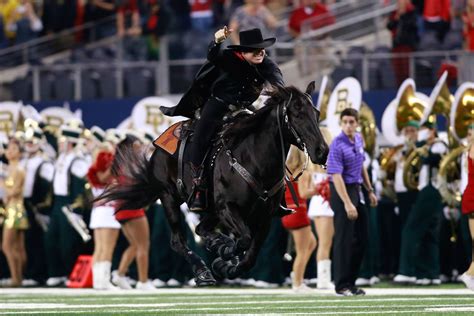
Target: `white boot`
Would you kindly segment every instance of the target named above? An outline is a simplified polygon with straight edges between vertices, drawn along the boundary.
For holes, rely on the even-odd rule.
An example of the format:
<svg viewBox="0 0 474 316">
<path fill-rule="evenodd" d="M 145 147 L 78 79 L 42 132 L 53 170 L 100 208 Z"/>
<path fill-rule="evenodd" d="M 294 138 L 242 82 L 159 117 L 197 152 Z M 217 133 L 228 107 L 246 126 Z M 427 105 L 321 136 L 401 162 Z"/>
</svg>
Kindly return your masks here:
<svg viewBox="0 0 474 316">
<path fill-rule="evenodd" d="M 317 271 L 318 269 L 317 275 L 318 273 L 317 280 L 318 278 L 317 284 L 317 288 L 320 289 L 333 289 L 335 288 L 333 283 L 331 283 L 331 260 L 322 260 L 318 262 Z"/>
<path fill-rule="evenodd" d="M 119 289 L 118 287 L 114 286 L 111 282 L 111 267 L 112 263 L 109 261 L 103 261 L 102 264 L 102 272 L 103 278 L 102 282 L 103 286 L 103 289 L 108 290 L 115 290 Z"/>
<path fill-rule="evenodd" d="M 93 288 L 96 289 L 100 290 L 103 288 L 102 279 L 103 275 L 101 270 L 102 268 L 102 262 L 94 262 L 93 265 L 92 269 L 93 279 Z"/>
</svg>

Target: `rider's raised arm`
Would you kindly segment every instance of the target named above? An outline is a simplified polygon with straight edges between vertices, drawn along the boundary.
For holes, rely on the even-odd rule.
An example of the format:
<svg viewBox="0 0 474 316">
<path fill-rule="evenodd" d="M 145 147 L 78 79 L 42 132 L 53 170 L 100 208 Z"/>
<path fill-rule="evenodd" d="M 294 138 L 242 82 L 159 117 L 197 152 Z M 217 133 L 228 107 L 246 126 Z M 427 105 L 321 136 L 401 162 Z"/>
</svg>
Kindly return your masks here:
<svg viewBox="0 0 474 316">
<path fill-rule="evenodd" d="M 212 63 L 218 66 L 222 63 L 222 60 L 223 52 L 221 48 L 221 43 L 225 41 L 232 32 L 232 29 L 228 29 L 225 25 L 224 28 L 218 30 L 214 35 L 214 40 L 210 42 L 209 46 L 208 51 L 207 59 Z"/>
</svg>

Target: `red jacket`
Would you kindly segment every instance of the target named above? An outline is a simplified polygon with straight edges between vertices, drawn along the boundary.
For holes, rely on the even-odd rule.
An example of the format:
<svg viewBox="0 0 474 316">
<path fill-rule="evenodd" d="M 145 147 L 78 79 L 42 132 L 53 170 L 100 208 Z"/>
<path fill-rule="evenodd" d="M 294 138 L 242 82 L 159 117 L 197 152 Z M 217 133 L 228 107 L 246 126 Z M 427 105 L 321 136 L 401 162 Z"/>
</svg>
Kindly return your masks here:
<svg viewBox="0 0 474 316">
<path fill-rule="evenodd" d="M 289 22 L 289 28 L 299 33 L 301 32 L 301 28 L 303 21 L 310 19 L 315 19 L 311 24 L 311 29 L 313 30 L 335 23 L 335 18 L 329 11 L 325 5 L 317 3 L 312 9 L 310 9 L 303 7 L 298 8 L 292 12 Z"/>
</svg>

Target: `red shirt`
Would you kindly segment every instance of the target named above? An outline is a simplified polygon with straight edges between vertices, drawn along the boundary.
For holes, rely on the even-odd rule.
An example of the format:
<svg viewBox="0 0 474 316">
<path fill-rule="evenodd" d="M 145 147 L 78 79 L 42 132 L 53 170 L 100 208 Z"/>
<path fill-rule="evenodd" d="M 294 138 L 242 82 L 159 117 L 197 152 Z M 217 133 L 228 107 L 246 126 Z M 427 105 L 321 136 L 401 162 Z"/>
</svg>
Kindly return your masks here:
<svg viewBox="0 0 474 316">
<path fill-rule="evenodd" d="M 301 26 L 303 21 L 313 18 L 314 20 L 311 24 L 311 29 L 315 29 L 335 23 L 335 19 L 330 13 L 325 5 L 318 3 L 313 6 L 313 8 L 301 7 L 293 11 L 290 17 L 289 24 L 289 28 L 299 33 L 301 32 Z M 314 18 L 318 16 L 320 18 Z"/>
<path fill-rule="evenodd" d="M 470 16 L 472 17 L 469 19 L 467 13 L 466 15 L 465 13 L 464 18 L 466 25 L 466 31 L 464 32 L 464 36 L 467 43 L 467 49 L 472 52 L 474 51 L 474 16 Z"/>
<path fill-rule="evenodd" d="M 451 0 L 425 0 L 424 6 L 424 10 L 423 15 L 424 19 L 430 22 L 436 22 L 441 20 L 446 21 L 450 21 L 451 17 L 450 16 L 451 4 Z"/>
</svg>

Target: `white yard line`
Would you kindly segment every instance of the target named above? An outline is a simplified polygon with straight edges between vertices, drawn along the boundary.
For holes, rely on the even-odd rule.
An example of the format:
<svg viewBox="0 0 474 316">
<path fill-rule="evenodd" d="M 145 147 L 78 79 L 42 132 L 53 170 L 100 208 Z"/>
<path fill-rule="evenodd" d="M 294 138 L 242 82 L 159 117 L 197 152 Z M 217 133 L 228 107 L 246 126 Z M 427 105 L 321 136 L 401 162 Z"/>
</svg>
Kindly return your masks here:
<svg viewBox="0 0 474 316">
<path fill-rule="evenodd" d="M 82 295 L 107 296 L 111 295 L 115 296 L 126 295 L 126 296 L 137 295 L 183 294 L 190 295 L 227 295 L 231 294 L 258 295 L 289 295 L 294 296 L 293 292 L 289 289 L 264 289 L 244 288 L 240 289 L 224 288 L 189 288 L 167 289 L 158 289 L 152 292 L 135 290 L 99 291 L 91 289 L 46 288 L 16 288 L 8 289 L 4 288 L 0 290 L 0 295 L 50 295 L 73 296 Z M 372 296 L 417 295 L 427 296 L 440 295 L 467 295 L 474 296 L 474 291 L 466 289 L 414 288 L 366 288 L 367 295 Z M 335 296 L 334 292 L 330 290 L 316 290 L 314 295 L 321 296 Z"/>
<path fill-rule="evenodd" d="M 456 306 L 454 307 L 450 307 L 432 308 L 425 308 L 426 311 L 433 312 L 474 312 L 474 307 L 468 307 Z"/>
</svg>

